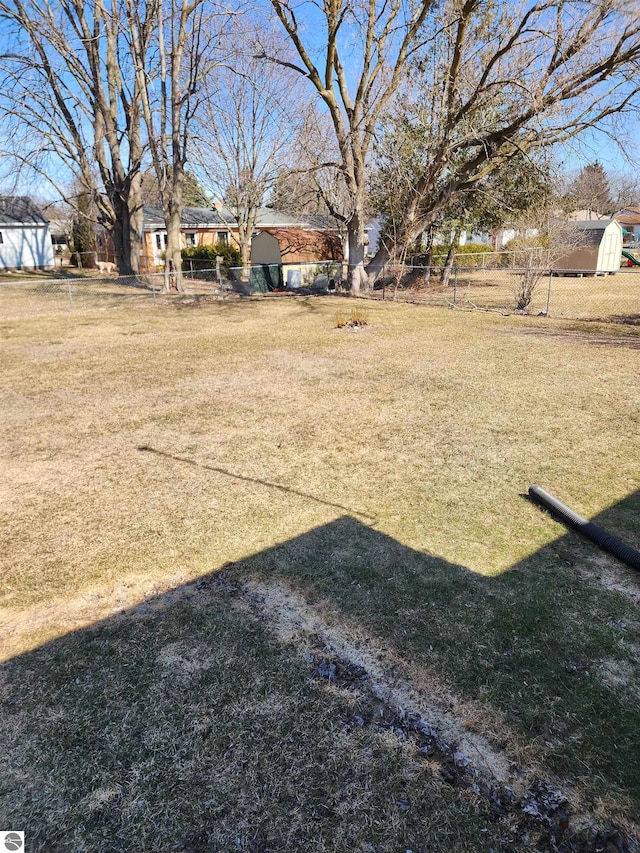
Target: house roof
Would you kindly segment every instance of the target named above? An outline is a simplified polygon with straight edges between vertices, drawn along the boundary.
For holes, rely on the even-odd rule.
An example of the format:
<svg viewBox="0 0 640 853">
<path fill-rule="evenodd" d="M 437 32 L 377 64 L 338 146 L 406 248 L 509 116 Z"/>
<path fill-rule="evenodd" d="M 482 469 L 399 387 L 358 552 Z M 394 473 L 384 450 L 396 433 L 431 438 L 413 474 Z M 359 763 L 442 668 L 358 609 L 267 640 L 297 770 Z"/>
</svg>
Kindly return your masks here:
<svg viewBox="0 0 640 853">
<path fill-rule="evenodd" d="M 5 226 L 38 225 L 37 226 L 49 225 L 49 221 L 29 197 L 20 196 L 16 197 L 0 196 L 0 225 Z"/>
<path fill-rule="evenodd" d="M 616 214 L 615 218 L 620 224 L 625 225 L 636 225 L 640 224 L 640 212 L 635 214 L 626 212 L 621 214 Z"/>
<path fill-rule="evenodd" d="M 265 207 L 260 207 L 257 212 L 256 229 L 279 228 L 297 228 L 307 230 L 337 230 L 338 224 L 332 217 L 319 215 L 311 216 L 293 217 L 280 211 Z M 181 228 L 201 228 L 234 227 L 237 219 L 229 208 L 223 207 L 219 209 L 211 208 L 183 207 L 181 221 Z M 161 207 L 153 206 L 144 206 L 144 227 L 148 229 L 165 229 L 164 213 Z"/>
<path fill-rule="evenodd" d="M 325 230 L 334 231 L 338 230 L 339 225 L 336 219 L 329 215 L 302 215 L 297 217 L 293 217 L 283 212 L 267 207 L 262 207 L 258 209 L 256 221 L 256 228 L 297 228 L 307 230 Z"/>
<path fill-rule="evenodd" d="M 597 220 L 585 220 L 572 222 L 572 225 L 582 230 L 594 230 L 603 231 L 608 227 L 616 220 L 609 218 L 605 219 Z"/>
<path fill-rule="evenodd" d="M 570 221 L 577 222 L 589 221 L 593 220 L 597 221 L 602 220 L 608 220 L 612 217 L 607 214 L 601 214 L 590 208 L 584 209 L 574 210 L 568 213 L 566 218 Z M 558 218 L 564 218 L 559 211 Z"/>
<path fill-rule="evenodd" d="M 181 227 L 206 228 L 229 227 L 235 223 L 235 219 L 226 211 L 219 211 L 213 208 L 183 207 L 181 218 Z M 144 228 L 159 228 L 164 229 L 165 225 L 164 214 L 161 207 L 151 206 L 144 206 Z"/>
</svg>

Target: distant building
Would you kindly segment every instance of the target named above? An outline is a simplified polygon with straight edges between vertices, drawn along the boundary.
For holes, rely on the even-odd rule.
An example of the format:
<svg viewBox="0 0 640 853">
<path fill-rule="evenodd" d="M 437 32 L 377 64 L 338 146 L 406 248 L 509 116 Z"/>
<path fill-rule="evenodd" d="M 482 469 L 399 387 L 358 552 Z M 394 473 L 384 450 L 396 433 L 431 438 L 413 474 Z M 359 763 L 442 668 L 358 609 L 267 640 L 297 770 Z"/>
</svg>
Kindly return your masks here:
<svg viewBox="0 0 640 853">
<path fill-rule="evenodd" d="M 567 221 L 575 222 L 610 220 L 612 217 L 609 215 L 602 214 L 588 207 L 587 209 L 575 210 L 567 214 Z"/>
<path fill-rule="evenodd" d="M 614 273 L 620 269 L 622 253 L 622 229 L 619 223 L 613 219 L 597 220 L 575 221 L 573 224 L 579 233 L 578 244 L 554 262 L 554 269 L 559 272 L 563 271 L 596 274 Z"/>
<path fill-rule="evenodd" d="M 337 225 L 330 217 L 312 216 L 294 218 L 284 213 L 268 208 L 259 208 L 251 243 L 250 256 L 251 264 L 296 264 L 327 260 L 341 260 L 343 255 L 342 245 Z M 183 247 L 210 246 L 220 243 L 239 247 L 239 235 L 237 222 L 231 211 L 223 207 L 215 208 L 183 207 L 181 219 L 181 239 Z M 149 269 L 160 269 L 164 264 L 164 254 L 167 244 L 167 235 L 162 208 L 144 206 L 143 257 Z"/>
<path fill-rule="evenodd" d="M 613 218 L 620 224 L 623 230 L 624 245 L 634 247 L 640 243 L 640 207 L 628 207 L 615 214 Z"/>
<path fill-rule="evenodd" d="M 54 253 L 50 234 L 49 221 L 29 197 L 14 197 L 0 196 L 0 269 L 13 270 L 51 269 L 55 267 Z"/>
</svg>

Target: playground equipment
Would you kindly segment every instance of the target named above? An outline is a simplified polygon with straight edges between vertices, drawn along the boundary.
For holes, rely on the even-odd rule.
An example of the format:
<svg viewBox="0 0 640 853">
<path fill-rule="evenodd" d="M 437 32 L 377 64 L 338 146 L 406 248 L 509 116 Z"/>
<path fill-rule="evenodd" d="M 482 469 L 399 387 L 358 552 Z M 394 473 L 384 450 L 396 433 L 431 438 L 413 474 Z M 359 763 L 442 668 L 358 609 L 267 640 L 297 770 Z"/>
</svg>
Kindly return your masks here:
<svg viewBox="0 0 640 853">
<path fill-rule="evenodd" d="M 627 266 L 631 266 L 633 265 L 640 266 L 640 261 L 635 256 L 625 249 L 622 249 L 622 256 L 627 259 Z"/>
</svg>

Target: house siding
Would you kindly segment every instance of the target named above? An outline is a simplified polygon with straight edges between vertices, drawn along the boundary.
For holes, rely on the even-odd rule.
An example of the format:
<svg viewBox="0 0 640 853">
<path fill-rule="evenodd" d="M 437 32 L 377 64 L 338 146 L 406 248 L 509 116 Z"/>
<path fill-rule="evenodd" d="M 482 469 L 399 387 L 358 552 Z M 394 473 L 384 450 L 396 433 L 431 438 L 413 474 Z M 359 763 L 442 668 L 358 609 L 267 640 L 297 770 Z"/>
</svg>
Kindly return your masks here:
<svg viewBox="0 0 640 853">
<path fill-rule="evenodd" d="M 55 266 L 54 254 L 48 224 L 40 226 L 27 225 L 23 226 L 11 226 L 0 224 L 0 232 L 2 239 L 0 246 L 0 269 L 49 269 Z"/>
</svg>

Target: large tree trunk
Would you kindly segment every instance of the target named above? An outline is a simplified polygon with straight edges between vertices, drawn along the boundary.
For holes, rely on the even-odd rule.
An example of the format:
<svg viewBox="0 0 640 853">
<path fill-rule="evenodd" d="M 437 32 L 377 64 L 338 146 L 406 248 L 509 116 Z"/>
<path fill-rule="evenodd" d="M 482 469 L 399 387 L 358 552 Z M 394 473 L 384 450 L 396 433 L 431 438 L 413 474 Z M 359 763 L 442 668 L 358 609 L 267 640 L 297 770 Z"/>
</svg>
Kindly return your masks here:
<svg viewBox="0 0 640 853">
<path fill-rule="evenodd" d="M 182 281 L 181 229 L 181 220 L 182 204 L 171 203 L 169 212 L 165 215 L 165 222 L 167 230 L 167 247 L 165 255 L 165 283 L 164 288 L 166 292 L 183 290 Z"/>
<path fill-rule="evenodd" d="M 121 194 L 115 192 L 111 198 L 114 214 L 114 220 L 110 228 L 118 269 L 120 275 L 138 275 L 139 271 L 140 255 L 143 220 L 143 210 L 139 199 L 132 198 L 131 191 L 128 198 L 123 198 Z"/>
<path fill-rule="evenodd" d="M 366 244 L 365 239 L 364 218 L 359 210 L 352 217 L 348 224 L 348 254 L 349 276 L 352 296 L 360 296 L 363 290 L 368 291 L 370 286 L 369 279 L 365 267 Z"/>
<path fill-rule="evenodd" d="M 248 266 L 249 260 L 249 252 L 251 236 L 251 232 L 248 226 L 242 222 L 239 215 L 238 220 L 238 241 L 241 260 L 241 265 L 243 268 Z"/>
<path fill-rule="evenodd" d="M 448 251 L 443 269 L 441 273 L 441 282 L 444 286 L 448 286 L 450 276 L 453 266 L 457 247 L 459 242 L 461 231 L 461 226 L 456 226 L 452 238 Z"/>
</svg>

